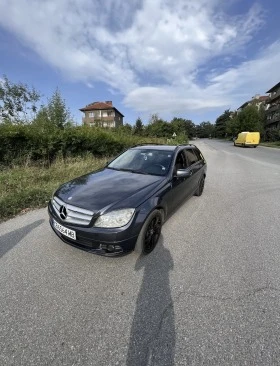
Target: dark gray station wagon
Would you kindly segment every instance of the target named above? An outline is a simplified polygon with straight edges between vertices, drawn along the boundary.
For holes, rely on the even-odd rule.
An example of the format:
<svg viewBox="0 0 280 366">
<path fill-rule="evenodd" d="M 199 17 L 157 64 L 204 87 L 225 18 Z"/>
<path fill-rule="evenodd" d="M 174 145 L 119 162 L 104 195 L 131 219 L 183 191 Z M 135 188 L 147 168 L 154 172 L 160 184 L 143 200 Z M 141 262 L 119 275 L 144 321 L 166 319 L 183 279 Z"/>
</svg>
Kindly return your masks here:
<svg viewBox="0 0 280 366">
<path fill-rule="evenodd" d="M 77 178 L 62 185 L 55 193 L 48 206 L 51 226 L 56 234 L 64 241 L 87 251 L 109 256 L 119 255 L 136 250 L 143 254 L 148 254 L 154 249 L 160 236 L 162 226 L 165 220 L 184 200 L 193 195 L 199 196 L 203 193 L 207 167 L 205 159 L 199 149 L 193 145 L 181 145 L 177 146 L 161 145 L 140 145 L 128 149 L 108 164 L 102 169 Z"/>
</svg>

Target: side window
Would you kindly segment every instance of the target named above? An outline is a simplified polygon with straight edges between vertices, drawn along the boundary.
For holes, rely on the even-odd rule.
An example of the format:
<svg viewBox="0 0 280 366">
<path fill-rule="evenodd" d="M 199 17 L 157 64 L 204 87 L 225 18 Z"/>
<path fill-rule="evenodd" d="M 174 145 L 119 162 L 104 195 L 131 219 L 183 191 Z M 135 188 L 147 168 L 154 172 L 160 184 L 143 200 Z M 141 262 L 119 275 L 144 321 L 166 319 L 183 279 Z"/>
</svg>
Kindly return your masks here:
<svg viewBox="0 0 280 366">
<path fill-rule="evenodd" d="M 179 169 L 186 169 L 187 167 L 187 163 L 186 158 L 184 152 L 185 151 L 180 151 L 177 155 L 175 162 L 175 166 L 174 168 L 176 172 Z"/>
<path fill-rule="evenodd" d="M 185 153 L 187 158 L 188 163 L 188 167 L 189 166 L 196 163 L 199 160 L 197 156 L 193 150 L 191 149 L 185 149 Z"/>
<path fill-rule="evenodd" d="M 194 152 L 198 159 L 198 161 L 202 160 L 202 157 L 199 150 L 197 149 L 193 149 Z"/>
</svg>

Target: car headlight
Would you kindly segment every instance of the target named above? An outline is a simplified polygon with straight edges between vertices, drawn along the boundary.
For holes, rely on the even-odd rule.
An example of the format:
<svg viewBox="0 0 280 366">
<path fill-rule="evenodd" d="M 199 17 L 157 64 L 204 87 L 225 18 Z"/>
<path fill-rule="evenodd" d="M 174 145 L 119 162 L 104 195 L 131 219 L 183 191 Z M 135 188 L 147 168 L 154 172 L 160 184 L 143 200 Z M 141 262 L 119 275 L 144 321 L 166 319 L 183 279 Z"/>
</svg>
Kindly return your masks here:
<svg viewBox="0 0 280 366">
<path fill-rule="evenodd" d="M 125 209 L 122 209 L 113 211 L 100 216 L 96 221 L 94 224 L 95 227 L 112 228 L 116 228 L 124 226 L 129 223 L 135 211 L 135 209 L 129 208 Z"/>
</svg>

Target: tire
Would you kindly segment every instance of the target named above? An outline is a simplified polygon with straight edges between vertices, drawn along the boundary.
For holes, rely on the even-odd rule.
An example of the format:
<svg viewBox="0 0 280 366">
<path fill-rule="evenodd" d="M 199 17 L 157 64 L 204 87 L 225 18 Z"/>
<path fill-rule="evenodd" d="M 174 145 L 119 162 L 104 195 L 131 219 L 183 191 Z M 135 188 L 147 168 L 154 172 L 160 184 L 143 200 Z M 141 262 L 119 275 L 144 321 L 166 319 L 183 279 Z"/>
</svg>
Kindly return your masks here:
<svg viewBox="0 0 280 366">
<path fill-rule="evenodd" d="M 235 142 L 234 141 L 234 146 L 236 146 Z"/>
<path fill-rule="evenodd" d="M 156 246 L 157 243 L 160 237 L 163 220 L 163 213 L 159 210 L 154 210 L 147 218 L 143 225 L 138 237 L 135 247 L 135 252 L 141 255 L 146 255 L 152 252 Z"/>
<path fill-rule="evenodd" d="M 205 183 L 205 176 L 203 176 L 200 180 L 198 187 L 194 195 L 197 196 L 201 196 L 203 192 Z"/>
<path fill-rule="evenodd" d="M 254 146 L 255 149 L 257 146 Z"/>
</svg>

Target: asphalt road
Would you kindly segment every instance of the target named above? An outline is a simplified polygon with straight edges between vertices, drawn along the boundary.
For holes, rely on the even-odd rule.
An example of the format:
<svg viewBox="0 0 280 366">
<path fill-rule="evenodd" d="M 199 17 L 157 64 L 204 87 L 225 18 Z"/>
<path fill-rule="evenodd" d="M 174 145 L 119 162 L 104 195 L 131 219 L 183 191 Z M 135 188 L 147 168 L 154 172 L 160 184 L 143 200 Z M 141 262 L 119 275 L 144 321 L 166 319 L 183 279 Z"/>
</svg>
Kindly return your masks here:
<svg viewBox="0 0 280 366">
<path fill-rule="evenodd" d="M 31 212 L 0 224 L 0 365 L 94 365 L 98 366 L 119 365 L 133 366 L 144 365 L 170 366 L 175 365 L 280 365 L 280 151 L 262 147 L 251 149 L 233 147 L 231 143 L 200 139 L 197 143 L 208 161 L 208 175 L 203 195 L 186 201 L 164 225 L 161 241 L 153 253 L 141 260 L 134 254 L 119 258 L 105 258 L 84 252 L 60 241 L 49 227 L 46 209 Z"/>
</svg>

